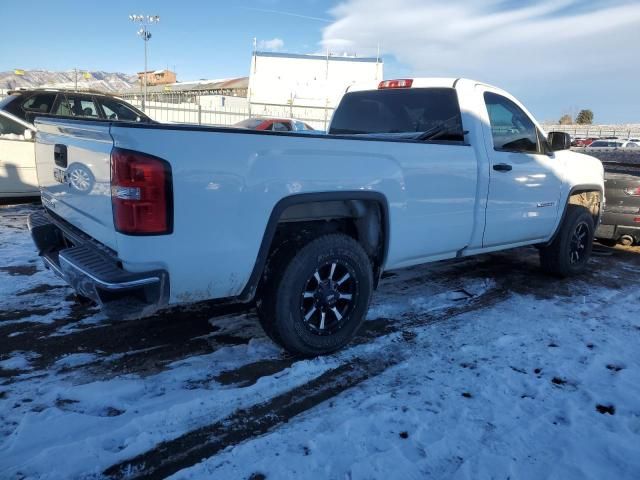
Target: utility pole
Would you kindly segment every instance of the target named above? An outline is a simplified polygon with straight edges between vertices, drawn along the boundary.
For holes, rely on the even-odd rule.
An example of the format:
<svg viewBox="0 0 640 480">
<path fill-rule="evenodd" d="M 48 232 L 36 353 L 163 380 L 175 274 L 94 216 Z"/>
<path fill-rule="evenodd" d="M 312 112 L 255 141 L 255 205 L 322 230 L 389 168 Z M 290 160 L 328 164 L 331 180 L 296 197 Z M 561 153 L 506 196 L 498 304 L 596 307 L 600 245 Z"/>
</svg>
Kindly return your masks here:
<svg viewBox="0 0 640 480">
<path fill-rule="evenodd" d="M 136 33 L 144 40 L 144 61 L 143 84 L 143 95 L 142 110 L 145 111 L 147 103 L 147 60 L 148 56 L 147 51 L 147 43 L 152 36 L 150 30 L 150 25 L 160 22 L 160 17 L 156 15 L 129 15 L 130 21 L 141 24 L 141 28 Z"/>
<path fill-rule="evenodd" d="M 252 90 L 253 84 L 255 81 L 256 68 L 257 60 L 257 39 L 255 36 L 253 39 L 252 63 L 250 74 L 250 79 L 247 92 L 248 115 L 251 117 L 251 112 Z"/>
<path fill-rule="evenodd" d="M 74 91 L 76 91 L 77 93 L 78 87 L 77 89 L 77 85 L 78 77 L 77 79 L 78 73 L 78 69 L 76 68 L 74 68 Z"/>
</svg>

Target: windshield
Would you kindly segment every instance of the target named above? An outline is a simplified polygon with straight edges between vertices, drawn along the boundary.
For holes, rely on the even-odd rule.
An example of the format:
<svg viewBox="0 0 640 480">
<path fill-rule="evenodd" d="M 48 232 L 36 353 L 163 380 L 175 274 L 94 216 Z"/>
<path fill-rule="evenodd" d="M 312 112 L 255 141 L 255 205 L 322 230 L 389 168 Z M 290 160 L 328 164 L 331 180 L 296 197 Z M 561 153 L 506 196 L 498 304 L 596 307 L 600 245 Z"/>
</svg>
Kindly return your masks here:
<svg viewBox="0 0 640 480">
<path fill-rule="evenodd" d="M 329 133 L 343 135 L 356 134 L 393 134 L 433 132 L 442 129 L 443 125 L 447 125 L 446 131 L 438 136 L 439 140 L 464 141 L 460 111 L 456 91 L 451 88 L 413 88 L 409 89 L 393 89 L 346 93 L 335 112 Z"/>
<path fill-rule="evenodd" d="M 13 101 L 14 99 L 18 97 L 18 95 L 14 95 L 16 94 L 12 95 L 9 95 L 1 99 L 0 100 L 0 110 L 4 110 L 6 105 L 7 105 Z"/>
</svg>

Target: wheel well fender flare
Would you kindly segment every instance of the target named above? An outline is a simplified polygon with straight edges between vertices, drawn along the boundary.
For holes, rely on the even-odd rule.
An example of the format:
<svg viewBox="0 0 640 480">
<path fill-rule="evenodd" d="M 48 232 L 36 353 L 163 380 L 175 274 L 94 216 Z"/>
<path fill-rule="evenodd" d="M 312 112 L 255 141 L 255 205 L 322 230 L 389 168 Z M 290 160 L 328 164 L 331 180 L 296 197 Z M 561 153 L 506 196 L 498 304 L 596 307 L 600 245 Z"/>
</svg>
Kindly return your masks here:
<svg viewBox="0 0 640 480">
<path fill-rule="evenodd" d="M 254 297 L 263 274 L 280 220 L 284 212 L 291 207 L 314 203 L 360 200 L 374 202 L 380 207 L 380 221 L 382 246 L 380 264 L 380 272 L 386 261 L 389 245 L 390 227 L 389 208 L 386 196 L 378 191 L 351 191 L 306 193 L 291 195 L 283 198 L 276 203 L 270 214 L 250 277 L 239 297 L 243 301 L 251 301 Z"/>
<path fill-rule="evenodd" d="M 572 187 L 567 195 L 564 203 L 562 215 L 560 217 L 553 234 L 547 243 L 550 244 L 554 241 L 560 230 L 566 217 L 571 198 L 575 194 L 583 192 L 592 192 L 597 191 L 600 195 L 601 200 L 604 201 L 604 193 L 602 185 L 592 184 L 585 184 L 583 185 L 577 185 Z M 602 205 L 599 210 L 598 220 L 602 214 Z M 597 229 L 597 223 L 595 226 Z"/>
</svg>

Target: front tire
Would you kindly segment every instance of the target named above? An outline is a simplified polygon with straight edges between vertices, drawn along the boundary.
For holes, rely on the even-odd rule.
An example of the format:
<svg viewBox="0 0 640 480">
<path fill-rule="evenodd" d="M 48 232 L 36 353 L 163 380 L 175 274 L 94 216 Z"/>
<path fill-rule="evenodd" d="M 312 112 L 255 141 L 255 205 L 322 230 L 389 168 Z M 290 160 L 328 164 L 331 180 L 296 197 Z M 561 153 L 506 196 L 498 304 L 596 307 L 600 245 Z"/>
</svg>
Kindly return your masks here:
<svg viewBox="0 0 640 480">
<path fill-rule="evenodd" d="M 559 231 L 552 243 L 540 249 L 540 258 L 542 269 L 548 273 L 560 277 L 566 277 L 578 274 L 584 271 L 591 254 L 595 230 L 593 218 L 588 209 L 577 205 L 568 205 L 567 215 L 564 219 Z"/>
<path fill-rule="evenodd" d="M 352 238 L 343 234 L 330 234 L 312 240 L 293 255 L 283 257 L 273 265 L 273 271 L 265 281 L 258 314 L 263 327 L 270 338 L 294 355 L 305 356 L 324 355 L 340 349 L 354 337 L 366 316 L 373 287 L 372 265 L 362 246 Z"/>
</svg>

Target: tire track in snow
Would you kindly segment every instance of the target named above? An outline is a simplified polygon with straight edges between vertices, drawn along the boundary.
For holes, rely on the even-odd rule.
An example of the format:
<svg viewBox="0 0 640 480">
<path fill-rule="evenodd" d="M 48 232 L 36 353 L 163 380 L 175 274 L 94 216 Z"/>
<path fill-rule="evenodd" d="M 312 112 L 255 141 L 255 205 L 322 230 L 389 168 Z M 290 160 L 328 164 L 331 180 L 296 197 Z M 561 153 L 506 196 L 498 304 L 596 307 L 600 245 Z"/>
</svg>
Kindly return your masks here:
<svg viewBox="0 0 640 480">
<path fill-rule="evenodd" d="M 274 429 L 327 400 L 381 373 L 402 361 L 407 353 L 406 343 L 414 340 L 416 329 L 435 322 L 448 321 L 463 314 L 492 306 L 507 298 L 509 293 L 501 289 L 493 289 L 472 299 L 463 305 L 451 307 L 438 312 L 410 316 L 403 322 L 394 321 L 394 325 L 375 328 L 358 337 L 357 343 L 369 343 L 384 336 L 402 332 L 403 343 L 393 342 L 385 343 L 378 349 L 364 356 L 352 358 L 304 384 L 264 402 L 234 412 L 225 418 L 207 426 L 201 427 L 174 439 L 163 442 L 145 453 L 107 468 L 102 474 L 112 479 L 164 478 L 217 453 L 224 449 L 264 434 Z M 348 357 L 348 350 L 336 356 Z"/>
<path fill-rule="evenodd" d="M 262 435 L 329 399 L 388 369 L 402 360 L 403 343 L 392 356 L 386 350 L 391 347 L 386 342 L 377 352 L 365 358 L 347 359 L 349 350 L 339 353 L 337 357 L 345 357 L 345 363 L 306 383 L 268 401 L 232 413 L 224 419 L 160 444 L 147 452 L 106 469 L 103 473 L 112 478 L 163 478 L 200 461 L 204 458 L 214 456 L 223 449 Z M 463 314 L 492 307 L 507 298 L 511 291 L 536 296 L 573 296 L 598 286 L 616 288 L 616 281 L 603 276 L 596 268 L 582 279 L 558 281 L 539 273 L 537 266 L 520 258 L 498 253 L 479 261 L 461 262 L 442 268 L 441 277 L 434 281 L 441 290 L 460 288 L 460 277 L 464 280 L 486 276 L 500 281 L 482 294 L 459 305 L 436 311 L 418 313 L 410 312 L 395 318 L 380 317 L 366 322 L 350 346 L 371 343 L 380 338 L 400 333 L 403 340 L 412 341 L 416 330 L 432 323 L 448 321 Z M 277 374 L 297 361 L 291 357 L 254 362 L 219 374 L 215 380 L 241 388 L 255 384 L 262 377 Z M 400 294 L 424 281 L 433 281 L 441 265 L 435 269 L 421 273 L 408 279 L 390 280 L 388 296 Z M 603 261 L 608 267 L 611 260 L 607 259 Z"/>
</svg>

